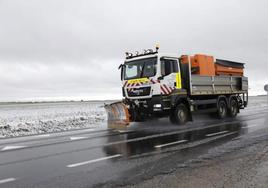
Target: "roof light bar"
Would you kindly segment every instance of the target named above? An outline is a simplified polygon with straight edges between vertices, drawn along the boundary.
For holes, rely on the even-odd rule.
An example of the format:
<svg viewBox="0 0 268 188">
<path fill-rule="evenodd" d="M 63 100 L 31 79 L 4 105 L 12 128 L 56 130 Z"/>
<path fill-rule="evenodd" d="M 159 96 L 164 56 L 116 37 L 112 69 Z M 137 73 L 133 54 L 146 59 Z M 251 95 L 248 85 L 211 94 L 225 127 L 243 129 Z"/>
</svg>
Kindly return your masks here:
<svg viewBox="0 0 268 188">
<path fill-rule="evenodd" d="M 155 49 L 157 50 L 153 51 L 153 49 L 145 49 L 144 48 L 143 53 L 138 53 L 140 52 L 136 51 L 135 54 L 134 56 L 133 53 L 128 52 L 124 53 L 126 54 L 126 59 L 130 59 L 136 57 L 147 55 L 153 54 L 157 54 L 159 49 L 159 45 L 157 44 Z"/>
</svg>

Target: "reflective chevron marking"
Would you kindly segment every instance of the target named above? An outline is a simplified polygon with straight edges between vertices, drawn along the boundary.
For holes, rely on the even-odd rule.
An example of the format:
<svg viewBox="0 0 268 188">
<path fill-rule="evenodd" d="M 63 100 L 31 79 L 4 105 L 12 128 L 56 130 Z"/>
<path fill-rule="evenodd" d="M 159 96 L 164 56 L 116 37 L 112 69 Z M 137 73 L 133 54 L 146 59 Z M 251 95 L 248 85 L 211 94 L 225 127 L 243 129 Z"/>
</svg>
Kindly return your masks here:
<svg viewBox="0 0 268 188">
<path fill-rule="evenodd" d="M 164 84 L 163 83 L 160 87 L 161 91 L 161 94 L 167 95 L 171 93 L 174 89 L 173 87 L 168 86 Z"/>
</svg>

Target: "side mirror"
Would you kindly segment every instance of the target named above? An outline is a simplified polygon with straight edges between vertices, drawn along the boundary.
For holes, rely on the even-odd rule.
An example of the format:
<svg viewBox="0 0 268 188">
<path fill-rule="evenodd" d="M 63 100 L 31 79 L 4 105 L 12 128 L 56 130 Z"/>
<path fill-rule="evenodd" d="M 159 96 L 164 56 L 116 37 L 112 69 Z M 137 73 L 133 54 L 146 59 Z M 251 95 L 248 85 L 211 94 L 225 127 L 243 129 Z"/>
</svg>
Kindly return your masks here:
<svg viewBox="0 0 268 188">
<path fill-rule="evenodd" d="M 121 82 L 123 80 L 124 66 L 126 65 L 122 64 L 119 64 L 121 65 L 117 68 L 120 69 L 121 69 Z"/>
<path fill-rule="evenodd" d="M 164 76 L 161 76 L 156 79 L 160 80 L 163 80 L 164 78 Z"/>
</svg>

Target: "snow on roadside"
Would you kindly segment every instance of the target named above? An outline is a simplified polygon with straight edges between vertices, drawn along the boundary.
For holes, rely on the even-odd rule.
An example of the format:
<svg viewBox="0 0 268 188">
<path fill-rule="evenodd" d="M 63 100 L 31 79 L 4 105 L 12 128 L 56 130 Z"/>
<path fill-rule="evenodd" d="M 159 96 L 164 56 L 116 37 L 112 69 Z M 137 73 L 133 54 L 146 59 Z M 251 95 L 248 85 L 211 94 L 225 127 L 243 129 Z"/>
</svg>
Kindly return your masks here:
<svg viewBox="0 0 268 188">
<path fill-rule="evenodd" d="M 0 105 L 0 137 L 10 137 L 26 135 L 46 133 L 53 132 L 57 132 L 67 130 L 83 128 L 102 127 L 106 126 L 106 115 L 105 111 L 103 107 L 103 102 L 60 102 L 58 103 L 45 103 L 23 104 L 10 104 Z"/>
</svg>

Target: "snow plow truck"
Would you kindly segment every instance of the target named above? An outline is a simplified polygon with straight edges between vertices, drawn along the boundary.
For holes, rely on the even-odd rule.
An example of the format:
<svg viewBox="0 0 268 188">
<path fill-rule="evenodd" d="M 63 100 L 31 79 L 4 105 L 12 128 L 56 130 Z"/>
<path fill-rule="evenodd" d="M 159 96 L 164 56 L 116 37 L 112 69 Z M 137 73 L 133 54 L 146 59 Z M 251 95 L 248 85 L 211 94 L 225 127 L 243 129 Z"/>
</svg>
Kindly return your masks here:
<svg viewBox="0 0 268 188">
<path fill-rule="evenodd" d="M 201 54 L 191 55 L 183 55 L 179 56 L 160 53 L 157 45 L 155 50 L 150 49 L 146 50 L 142 53 L 126 53 L 125 62 L 118 67 L 121 71 L 122 89 L 123 100 L 105 106 L 108 116 L 108 122 L 119 124 L 127 125 L 131 122 L 140 121 L 144 121 L 149 118 L 169 117 L 171 123 L 180 125 L 193 120 L 191 115 L 195 112 L 212 113 L 219 118 L 236 117 L 239 112 L 247 106 L 248 102 L 248 78 L 244 76 L 244 63 L 237 62 L 219 59 L 215 59 L 213 56 Z"/>
</svg>

